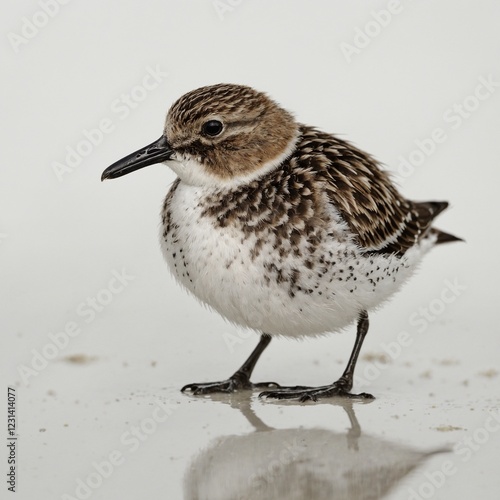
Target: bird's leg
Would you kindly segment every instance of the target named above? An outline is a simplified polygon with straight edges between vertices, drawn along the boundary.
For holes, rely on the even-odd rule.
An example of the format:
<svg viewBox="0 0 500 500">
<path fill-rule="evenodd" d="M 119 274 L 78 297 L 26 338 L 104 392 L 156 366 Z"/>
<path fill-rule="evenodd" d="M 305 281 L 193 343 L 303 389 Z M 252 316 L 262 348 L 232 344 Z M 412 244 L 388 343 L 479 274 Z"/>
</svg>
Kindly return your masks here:
<svg viewBox="0 0 500 500">
<path fill-rule="evenodd" d="M 349 393 L 353 385 L 353 377 L 355 368 L 364 339 L 368 331 L 369 323 L 367 311 L 362 311 L 358 317 L 356 340 L 352 352 L 343 375 L 334 384 L 318 387 L 303 387 L 299 386 L 293 387 L 283 387 L 276 390 L 262 392 L 259 397 L 282 399 L 297 399 L 303 402 L 309 400 L 317 401 L 320 397 L 344 397 L 354 399 L 375 399 L 372 395 L 367 393 L 355 394 Z"/>
<path fill-rule="evenodd" d="M 348 392 L 352 389 L 353 383 L 353 379 L 355 368 L 362 346 L 364 340 L 369 328 L 369 321 L 367 311 L 362 311 L 358 320 L 356 338 L 352 352 L 345 370 L 340 379 L 336 382 L 334 384 Z"/>
<path fill-rule="evenodd" d="M 220 392 L 225 393 L 230 393 L 237 390 L 246 389 L 280 387 L 280 385 L 274 382 L 256 383 L 250 382 L 250 377 L 256 364 L 262 353 L 269 344 L 271 340 L 271 336 L 265 333 L 261 335 L 259 343 L 241 367 L 228 379 L 220 382 L 206 383 L 200 383 L 188 384 L 181 389 L 182 392 L 189 391 L 195 395 Z"/>
</svg>

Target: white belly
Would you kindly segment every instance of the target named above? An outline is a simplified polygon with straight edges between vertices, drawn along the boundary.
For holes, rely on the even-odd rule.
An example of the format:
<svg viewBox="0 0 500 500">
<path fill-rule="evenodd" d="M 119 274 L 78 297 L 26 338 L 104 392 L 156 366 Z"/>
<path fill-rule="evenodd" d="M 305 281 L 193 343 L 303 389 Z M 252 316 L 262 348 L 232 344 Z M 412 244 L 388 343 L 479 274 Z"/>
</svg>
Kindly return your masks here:
<svg viewBox="0 0 500 500">
<path fill-rule="evenodd" d="M 161 236 L 162 250 L 172 272 L 178 281 L 201 301 L 219 312 L 223 317 L 236 324 L 270 334 L 290 336 L 318 335 L 339 330 L 354 322 L 361 310 L 374 308 L 392 295 L 411 274 L 429 242 L 409 251 L 403 258 L 362 255 L 353 243 L 342 243 L 330 238 L 325 240 L 315 254 L 310 267 L 304 265 L 305 258 L 290 254 L 283 257 L 268 243 L 264 243 L 258 255 L 252 254 L 256 237 L 244 237 L 242 231 L 232 226 L 220 227 L 209 217 L 203 216 L 203 199 L 207 192 L 204 188 L 186 185 L 181 181 L 169 203 L 171 232 L 166 236 Z"/>
</svg>

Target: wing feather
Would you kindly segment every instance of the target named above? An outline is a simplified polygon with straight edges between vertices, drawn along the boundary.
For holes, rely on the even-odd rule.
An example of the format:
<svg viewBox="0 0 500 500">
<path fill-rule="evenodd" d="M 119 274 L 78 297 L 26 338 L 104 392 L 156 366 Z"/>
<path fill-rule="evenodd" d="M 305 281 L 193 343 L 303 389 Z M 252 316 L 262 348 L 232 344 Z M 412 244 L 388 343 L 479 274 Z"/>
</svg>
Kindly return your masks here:
<svg viewBox="0 0 500 500">
<path fill-rule="evenodd" d="M 329 201 L 336 207 L 354 235 L 359 245 L 368 252 L 393 253 L 402 255 L 429 233 L 433 219 L 448 206 L 447 202 L 415 202 L 405 199 L 398 191 L 388 175 L 373 157 L 363 152 L 351 144 L 332 135 L 321 132 L 316 129 L 304 126 L 302 130 L 303 134 L 297 152 L 301 156 L 298 163 L 305 162 L 324 178 L 324 184 Z"/>
</svg>

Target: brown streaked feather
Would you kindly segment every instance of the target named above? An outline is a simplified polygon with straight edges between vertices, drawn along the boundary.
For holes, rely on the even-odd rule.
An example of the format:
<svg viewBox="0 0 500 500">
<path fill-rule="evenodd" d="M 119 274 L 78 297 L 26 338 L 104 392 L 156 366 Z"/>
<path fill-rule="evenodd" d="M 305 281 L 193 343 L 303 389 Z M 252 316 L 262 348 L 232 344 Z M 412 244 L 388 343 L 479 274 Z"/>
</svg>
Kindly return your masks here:
<svg viewBox="0 0 500 500">
<path fill-rule="evenodd" d="M 329 216 L 325 208 L 325 195 L 349 228 L 361 250 L 367 252 L 402 255 L 431 231 L 438 235 L 437 243 L 459 239 L 431 228 L 434 218 L 448 206 L 448 202 L 413 202 L 401 196 L 387 174 L 372 157 L 345 141 L 307 126 L 301 126 L 295 150 L 278 168 L 259 178 L 228 191 L 223 189 L 206 198 L 204 216 L 212 217 L 216 226 L 236 225 L 242 229 L 243 239 L 256 236 L 254 255 L 258 255 L 265 240 L 285 253 L 297 251 L 299 241 L 305 239 L 312 254 L 324 235 L 329 232 L 330 225 Z M 164 225 L 169 226 L 169 216 L 168 205 L 171 194 L 165 200 Z M 334 235 L 339 241 L 346 236 L 339 233 Z M 290 246 L 282 247 L 285 241 L 289 242 Z M 170 193 L 178 186 L 177 180 Z"/>
<path fill-rule="evenodd" d="M 428 233 L 433 220 L 438 214 L 448 206 L 447 202 L 413 202 L 402 197 L 391 181 L 387 173 L 382 170 L 375 159 L 347 142 L 313 128 L 303 126 L 301 139 L 296 152 L 299 164 L 307 164 L 325 178 L 325 187 L 329 200 L 333 204 L 354 234 L 359 245 L 367 251 L 372 252 L 402 255 Z"/>
</svg>

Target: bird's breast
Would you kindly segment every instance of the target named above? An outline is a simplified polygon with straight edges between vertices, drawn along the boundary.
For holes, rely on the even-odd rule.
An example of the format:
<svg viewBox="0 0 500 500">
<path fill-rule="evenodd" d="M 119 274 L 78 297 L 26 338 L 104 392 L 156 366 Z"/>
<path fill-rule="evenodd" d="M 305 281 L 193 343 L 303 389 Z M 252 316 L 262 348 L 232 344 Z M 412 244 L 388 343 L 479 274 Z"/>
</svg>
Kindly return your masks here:
<svg viewBox="0 0 500 500">
<path fill-rule="evenodd" d="M 336 221 L 334 212 L 328 220 L 324 216 L 314 225 L 314 214 L 304 214 L 303 224 L 296 220 L 290 221 L 282 200 L 278 200 L 275 207 L 262 202 L 260 209 L 252 211 L 241 199 L 239 203 L 234 196 L 223 196 L 218 201 L 216 192 L 176 181 L 166 199 L 162 216 L 163 222 L 161 236 L 162 249 L 171 271 L 177 280 L 200 300 L 213 308 L 233 323 L 269 333 L 291 336 L 314 335 L 341 329 L 355 320 L 360 310 L 373 307 L 393 293 L 411 269 L 407 262 L 396 257 L 364 257 L 354 243 L 345 235 L 341 221 Z"/>
</svg>

